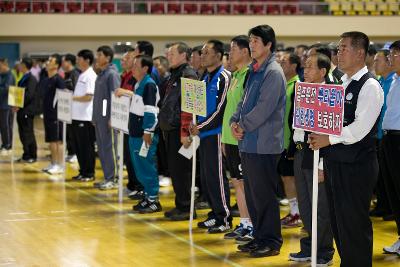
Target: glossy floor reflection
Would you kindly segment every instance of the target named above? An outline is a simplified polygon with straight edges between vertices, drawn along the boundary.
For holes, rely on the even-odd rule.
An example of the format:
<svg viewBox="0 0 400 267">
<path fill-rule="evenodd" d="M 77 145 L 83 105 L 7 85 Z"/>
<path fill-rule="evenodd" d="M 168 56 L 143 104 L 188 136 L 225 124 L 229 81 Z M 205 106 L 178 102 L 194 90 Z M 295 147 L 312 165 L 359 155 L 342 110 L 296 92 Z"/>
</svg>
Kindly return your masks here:
<svg viewBox="0 0 400 267">
<path fill-rule="evenodd" d="M 39 171 L 49 163 L 44 159 L 49 150 L 44 150 L 43 138 L 40 131 L 37 136 L 41 149 L 39 162 L 30 165 L 17 163 L 11 164 L 8 157 L 0 157 L 0 266 L 155 266 L 269 266 L 273 267 L 294 266 L 310 266 L 306 264 L 295 264 L 287 260 L 289 252 L 296 252 L 299 248 L 300 229 L 283 229 L 284 245 L 279 256 L 268 258 L 252 259 L 236 251 L 236 245 L 231 241 L 224 240 L 221 235 L 211 235 L 194 227 L 193 246 L 189 243 L 188 222 L 172 222 L 164 220 L 162 213 L 150 215 L 142 215 L 131 213 L 131 207 L 136 202 L 125 199 L 122 204 L 118 203 L 117 190 L 101 191 L 93 188 L 91 183 L 72 182 L 70 178 L 76 174 L 77 165 L 69 164 L 65 179 L 61 176 L 50 176 Z M 396 241 L 395 222 L 384 222 L 380 220 L 374 220 L 374 266 L 400 266 L 400 258 L 381 254 L 382 247 Z M 173 206 L 173 193 L 171 188 L 162 188 L 161 202 L 165 211 Z M 199 211 L 199 219 L 205 218 L 207 211 Z M 339 257 L 335 256 L 334 266 L 339 266 Z M 98 168 L 96 176 L 101 177 L 101 172 Z M 286 214 L 287 210 L 283 208 L 282 215 Z"/>
</svg>

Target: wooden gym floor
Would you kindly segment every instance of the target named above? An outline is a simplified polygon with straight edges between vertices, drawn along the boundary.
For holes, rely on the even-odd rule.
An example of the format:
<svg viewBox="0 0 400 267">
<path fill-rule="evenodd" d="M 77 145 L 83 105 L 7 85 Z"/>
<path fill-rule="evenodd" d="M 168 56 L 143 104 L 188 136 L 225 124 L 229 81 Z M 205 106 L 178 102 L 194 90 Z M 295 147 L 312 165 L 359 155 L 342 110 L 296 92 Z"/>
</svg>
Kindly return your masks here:
<svg viewBox="0 0 400 267">
<path fill-rule="evenodd" d="M 272 267 L 297 266 L 310 266 L 306 264 L 293 263 L 287 260 L 288 254 L 299 250 L 300 229 L 283 229 L 284 244 L 278 257 L 253 259 L 244 254 L 236 252 L 236 246 L 233 241 L 223 239 L 223 235 L 211 235 L 194 227 L 193 234 L 194 245 L 189 244 L 188 222 L 171 222 L 164 219 L 163 214 L 141 215 L 132 213 L 131 208 L 135 202 L 125 199 L 122 204 L 118 203 L 117 190 L 101 191 L 93 188 L 91 183 L 72 182 L 71 178 L 79 167 L 75 164 L 68 164 L 65 181 L 62 176 L 50 176 L 39 171 L 49 163 L 44 157 L 49 153 L 43 141 L 42 120 L 36 120 L 36 135 L 39 146 L 39 162 L 32 164 L 10 163 L 10 157 L 0 157 L 0 266 L 66 266 L 70 267 L 99 266 L 231 266 L 268 266 Z M 382 247 L 393 243 L 397 238 L 394 222 L 385 222 L 374 218 L 374 266 L 379 267 L 400 266 L 400 257 L 382 254 Z M 161 201 L 164 211 L 173 207 L 173 188 L 161 188 Z M 16 155 L 21 155 L 20 142 L 16 141 Z M 199 219 L 205 218 L 207 211 L 198 211 Z M 101 177 L 102 173 L 97 161 L 97 177 Z M 339 266 L 339 257 L 335 254 L 334 266 Z M 288 212 L 286 207 L 281 212 L 282 216 Z"/>
</svg>

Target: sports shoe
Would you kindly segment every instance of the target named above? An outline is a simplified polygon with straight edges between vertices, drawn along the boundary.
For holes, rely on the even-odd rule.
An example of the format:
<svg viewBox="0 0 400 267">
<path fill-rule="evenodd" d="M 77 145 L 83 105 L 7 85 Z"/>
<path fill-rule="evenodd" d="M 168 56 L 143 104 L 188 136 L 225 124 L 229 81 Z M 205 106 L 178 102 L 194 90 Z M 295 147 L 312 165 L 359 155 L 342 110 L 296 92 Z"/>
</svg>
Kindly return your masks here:
<svg viewBox="0 0 400 267">
<path fill-rule="evenodd" d="M 172 208 L 174 209 L 169 210 L 164 213 L 164 217 L 166 218 L 170 218 L 171 216 L 180 212 L 177 208 Z"/>
<path fill-rule="evenodd" d="M 301 251 L 297 253 L 290 253 L 289 256 L 289 260 L 297 262 L 307 262 L 311 261 L 311 255 L 302 251 Z"/>
<path fill-rule="evenodd" d="M 50 163 L 48 166 L 42 169 L 43 172 L 48 172 L 48 170 L 49 170 L 55 166 L 55 164 Z"/>
<path fill-rule="evenodd" d="M 207 232 L 210 234 L 223 233 L 231 229 L 231 223 L 227 224 L 229 225 L 220 224 L 222 225 L 216 225 L 208 228 Z"/>
<path fill-rule="evenodd" d="M 327 267 L 333 265 L 333 260 L 331 259 L 317 259 L 317 263 L 316 266 L 319 267 Z"/>
<path fill-rule="evenodd" d="M 93 183 L 93 187 L 96 188 L 100 188 L 100 186 L 104 183 L 105 183 L 104 179 L 103 181 L 95 182 Z"/>
<path fill-rule="evenodd" d="M 173 221 L 185 221 L 190 219 L 190 212 L 188 212 L 178 211 L 178 212 L 170 216 L 169 219 Z M 195 211 L 194 210 L 193 219 L 196 219 L 197 217 L 197 215 Z"/>
<path fill-rule="evenodd" d="M 143 199 L 144 195 L 144 192 L 142 191 L 135 190 L 131 191 L 129 194 L 128 192 L 128 197 L 133 200 L 139 200 Z"/>
<path fill-rule="evenodd" d="M 291 228 L 300 227 L 302 222 L 301 223 L 300 215 L 298 214 L 293 215 L 289 213 L 288 215 L 281 219 L 281 226 L 284 228 Z"/>
<path fill-rule="evenodd" d="M 59 165 L 53 165 L 53 167 L 47 170 L 47 173 L 54 175 L 58 174 L 62 174 L 64 172 L 64 168 Z"/>
<path fill-rule="evenodd" d="M 400 253 L 400 239 L 397 240 L 397 241 L 390 246 L 384 247 L 383 250 L 385 253 L 390 254 L 396 254 Z"/>
<path fill-rule="evenodd" d="M 159 186 L 162 187 L 166 187 L 170 186 L 172 182 L 171 183 L 171 178 L 164 176 L 160 175 L 159 178 Z"/>
<path fill-rule="evenodd" d="M 245 235 L 237 237 L 235 240 L 238 245 L 244 245 L 254 240 L 253 232 L 253 228 L 252 227 L 248 227 L 247 230 L 248 231 Z"/>
<path fill-rule="evenodd" d="M 79 181 L 86 182 L 94 181 L 96 179 L 92 176 L 82 176 Z"/>
<path fill-rule="evenodd" d="M 82 180 L 80 179 L 84 177 L 84 176 L 80 174 L 77 175 L 70 178 L 73 180 L 78 181 Z"/>
<path fill-rule="evenodd" d="M 1 156 L 6 156 L 10 155 L 11 151 L 11 149 L 1 148 L 0 153 Z"/>
<path fill-rule="evenodd" d="M 111 180 L 109 181 L 104 181 L 100 186 L 99 184 L 99 189 L 102 190 L 106 190 L 118 188 L 118 183 L 114 182 L 116 181 Z"/>
<path fill-rule="evenodd" d="M 77 156 L 75 155 L 70 155 L 66 157 L 66 162 L 71 163 L 76 163 L 77 161 Z"/>
<path fill-rule="evenodd" d="M 197 225 L 199 228 L 208 229 L 208 228 L 216 226 L 216 219 L 212 218 L 207 218 L 206 220 L 198 223 Z"/>
<path fill-rule="evenodd" d="M 147 202 L 147 200 L 148 199 L 144 198 L 135 205 L 133 206 L 133 210 L 136 211 L 140 211 L 138 210 L 142 209 L 148 205 Z"/>
<path fill-rule="evenodd" d="M 286 199 L 281 199 L 279 202 L 280 206 L 288 206 L 289 204 L 289 203 L 288 199 L 284 198 Z"/>
<path fill-rule="evenodd" d="M 143 205 L 138 208 L 139 213 L 145 214 L 146 213 L 152 213 L 162 211 L 162 209 L 161 205 L 159 201 L 155 201 L 147 200 L 146 203 L 147 204 L 143 206 Z"/>
<path fill-rule="evenodd" d="M 234 230 L 224 235 L 224 239 L 236 239 L 237 237 L 244 236 L 248 231 L 247 229 L 243 227 L 243 224 L 240 224 L 236 226 Z"/>
</svg>

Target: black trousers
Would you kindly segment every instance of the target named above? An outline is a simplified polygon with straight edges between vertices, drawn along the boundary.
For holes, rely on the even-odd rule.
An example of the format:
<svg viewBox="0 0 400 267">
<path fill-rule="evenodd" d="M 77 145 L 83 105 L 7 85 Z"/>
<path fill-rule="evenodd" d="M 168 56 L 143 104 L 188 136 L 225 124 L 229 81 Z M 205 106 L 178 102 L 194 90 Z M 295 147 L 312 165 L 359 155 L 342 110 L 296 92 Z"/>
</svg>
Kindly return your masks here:
<svg viewBox="0 0 400 267">
<path fill-rule="evenodd" d="M 89 177 L 94 177 L 95 173 L 95 131 L 92 122 L 88 121 L 82 121 L 72 120 L 72 129 L 71 133 L 73 134 L 73 138 L 76 145 L 76 154 L 80 168 L 79 172 L 82 176 Z"/>
<path fill-rule="evenodd" d="M 13 121 L 13 114 L 11 110 L 9 109 L 0 109 L 0 131 L 2 143 L 2 148 L 10 149 L 12 145 L 12 141 Z"/>
<path fill-rule="evenodd" d="M 376 154 L 369 158 L 360 162 L 348 163 L 338 162 L 324 159 L 325 182 L 332 229 L 335 241 L 341 260 L 341 267 L 372 267 L 373 238 L 373 233 L 372 224 L 369 217 L 369 209 L 374 187 L 376 184 L 378 173 L 378 164 Z"/>
<path fill-rule="evenodd" d="M 127 188 L 131 191 L 135 191 L 135 190 L 139 191 L 143 191 L 143 186 L 139 181 L 136 176 L 132 162 L 129 146 L 129 136 L 128 134 L 124 134 L 124 145 L 123 149 L 124 157 L 124 163 L 126 167 L 128 175 L 128 179 Z"/>
<path fill-rule="evenodd" d="M 172 184 L 175 194 L 175 205 L 178 210 L 185 212 L 190 212 L 190 200 L 191 196 L 190 192 L 191 186 L 191 161 L 186 158 L 180 154 L 178 152 L 181 146 L 180 137 L 180 130 L 174 130 L 172 131 L 164 131 L 163 134 L 166 154 L 168 161 L 169 172 L 172 180 Z"/>
<path fill-rule="evenodd" d="M 383 161 L 382 172 L 384 179 L 389 200 L 393 214 L 394 214 L 397 227 L 398 234 L 400 237 L 400 135 L 389 135 L 384 136 L 382 141 L 383 149 Z"/>
<path fill-rule="evenodd" d="M 385 180 L 387 180 L 388 179 L 383 176 L 387 173 L 381 170 L 386 167 L 384 166 L 386 163 L 384 159 L 383 150 L 382 140 L 379 140 L 377 144 L 378 155 L 379 171 L 377 184 L 375 189 L 377 200 L 376 210 L 382 211 L 385 215 L 393 214 L 392 213 L 391 207 L 390 205 L 388 196 L 385 184 Z"/>
<path fill-rule="evenodd" d="M 167 154 L 165 142 L 164 137 L 160 130 L 159 138 L 159 142 L 157 146 L 157 162 L 158 174 L 161 175 L 168 177 L 170 176 L 169 168 L 168 164 L 169 160 Z"/>
<path fill-rule="evenodd" d="M 76 144 L 73 132 L 73 128 L 72 124 L 67 124 L 66 135 L 67 151 L 69 156 L 76 155 Z"/>
<path fill-rule="evenodd" d="M 312 227 L 312 210 L 313 188 L 313 169 L 306 169 L 302 168 L 303 159 L 305 150 L 297 150 L 294 156 L 294 171 L 297 196 L 301 219 L 308 234 L 309 235 L 300 239 L 300 243 L 301 251 L 310 255 L 311 255 Z M 334 251 L 333 244 L 333 236 L 330 223 L 329 212 L 325 186 L 325 182 L 323 182 L 318 184 L 318 204 L 317 227 L 317 259 L 322 259 L 329 260 L 333 258 Z"/>
<path fill-rule="evenodd" d="M 225 173 L 223 170 L 221 142 L 221 136 L 220 134 L 214 135 L 203 138 L 200 142 L 199 152 L 200 160 L 200 173 L 203 189 L 207 191 L 207 200 L 212 210 L 209 216 L 216 219 L 218 224 L 227 225 L 231 223 L 232 219 L 230 211 L 230 198 L 229 183 Z"/>
<path fill-rule="evenodd" d="M 277 197 L 277 190 L 280 177 L 277 171 L 277 165 L 280 154 L 275 155 L 248 153 L 242 153 L 241 154 L 246 202 L 254 229 L 254 236 L 257 242 L 270 247 L 271 249 L 280 250 L 283 242 L 281 231 L 279 203 Z"/>
<path fill-rule="evenodd" d="M 37 159 L 37 145 L 34 133 L 34 115 L 30 115 L 24 114 L 21 110 L 17 112 L 17 121 L 20 139 L 23 147 L 23 153 L 22 157 L 24 160 L 33 159 Z"/>
</svg>

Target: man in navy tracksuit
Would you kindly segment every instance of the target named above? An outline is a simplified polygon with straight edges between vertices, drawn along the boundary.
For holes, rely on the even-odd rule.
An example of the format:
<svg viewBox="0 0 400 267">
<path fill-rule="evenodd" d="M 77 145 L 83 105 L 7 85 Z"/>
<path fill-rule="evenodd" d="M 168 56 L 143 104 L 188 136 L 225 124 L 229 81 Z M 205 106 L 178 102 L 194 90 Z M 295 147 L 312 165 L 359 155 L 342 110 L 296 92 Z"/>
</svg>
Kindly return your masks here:
<svg viewBox="0 0 400 267">
<path fill-rule="evenodd" d="M 223 169 L 222 162 L 221 137 L 223 116 L 226 103 L 226 97 L 231 77 L 231 73 L 222 67 L 223 43 L 217 40 L 210 40 L 203 46 L 201 58 L 203 66 L 207 69 L 207 73 L 204 78 L 207 86 L 206 90 L 207 106 L 207 117 L 197 116 L 197 125 L 193 125 L 190 129 L 191 135 L 198 135 L 201 139 L 199 151 L 200 155 L 200 170 L 202 186 L 208 193 L 208 201 L 211 207 L 211 211 L 205 221 L 198 223 L 198 227 L 208 229 L 208 233 L 220 233 L 225 232 L 230 229 L 232 221 L 230 210 L 230 196 L 228 180 Z"/>
</svg>

